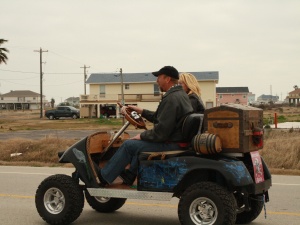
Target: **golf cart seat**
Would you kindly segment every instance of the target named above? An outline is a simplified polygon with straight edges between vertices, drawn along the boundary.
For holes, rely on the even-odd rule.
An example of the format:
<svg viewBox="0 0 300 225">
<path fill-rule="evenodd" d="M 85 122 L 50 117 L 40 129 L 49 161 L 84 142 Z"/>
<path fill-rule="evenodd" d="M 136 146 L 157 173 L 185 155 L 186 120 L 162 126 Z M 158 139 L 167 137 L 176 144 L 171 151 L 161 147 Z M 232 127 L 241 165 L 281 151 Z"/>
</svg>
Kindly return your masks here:
<svg viewBox="0 0 300 225">
<path fill-rule="evenodd" d="M 203 132 L 203 121 L 204 115 L 202 114 L 195 113 L 188 115 L 184 120 L 182 128 L 182 131 L 184 139 L 187 142 L 191 142 L 191 141 L 195 135 Z"/>
<path fill-rule="evenodd" d="M 141 152 L 139 159 L 142 160 L 156 160 L 160 159 L 162 160 L 178 156 L 196 155 L 195 154 L 197 153 L 190 148 L 191 144 L 190 144 L 194 136 L 202 132 L 202 127 L 204 115 L 202 114 L 192 113 L 194 114 L 189 114 L 184 120 L 183 122 L 182 131 L 184 139 L 184 143 L 179 143 L 184 145 L 179 149 L 174 151 L 152 152 Z"/>
</svg>

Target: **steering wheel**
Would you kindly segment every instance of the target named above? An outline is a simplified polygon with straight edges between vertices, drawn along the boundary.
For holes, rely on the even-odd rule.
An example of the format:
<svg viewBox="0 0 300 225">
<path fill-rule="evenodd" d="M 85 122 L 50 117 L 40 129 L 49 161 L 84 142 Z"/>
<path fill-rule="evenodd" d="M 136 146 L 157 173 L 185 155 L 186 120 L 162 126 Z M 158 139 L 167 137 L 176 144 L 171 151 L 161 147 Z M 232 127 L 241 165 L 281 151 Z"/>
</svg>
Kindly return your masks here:
<svg viewBox="0 0 300 225">
<path fill-rule="evenodd" d="M 143 129 L 147 129 L 144 121 L 140 115 L 135 111 L 127 107 L 125 110 L 125 111 L 124 115 L 127 121 L 131 124 L 137 128 Z M 123 106 L 122 104 L 118 102 L 117 104 L 122 108 Z"/>
</svg>

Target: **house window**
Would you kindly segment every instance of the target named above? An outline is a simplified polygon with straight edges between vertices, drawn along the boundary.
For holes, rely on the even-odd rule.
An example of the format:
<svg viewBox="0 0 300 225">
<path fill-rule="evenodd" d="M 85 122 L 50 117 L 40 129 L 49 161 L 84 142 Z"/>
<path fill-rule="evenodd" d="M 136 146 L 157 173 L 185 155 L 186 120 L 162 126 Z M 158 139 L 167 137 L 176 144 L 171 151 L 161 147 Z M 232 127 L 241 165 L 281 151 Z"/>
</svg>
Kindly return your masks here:
<svg viewBox="0 0 300 225">
<path fill-rule="evenodd" d="M 158 84 L 154 84 L 154 96 L 159 96 L 160 94 L 160 92 Z"/>
<path fill-rule="evenodd" d="M 4 100 L 4 97 L 1 97 L 1 100 Z"/>
<path fill-rule="evenodd" d="M 223 99 L 221 98 L 223 97 L 221 93 L 219 96 L 219 99 Z"/>
<path fill-rule="evenodd" d="M 244 100 L 246 97 L 246 95 L 243 95 Z"/>
<path fill-rule="evenodd" d="M 205 105 L 206 105 L 206 109 L 212 108 L 213 106 L 213 102 L 206 102 Z"/>
<path fill-rule="evenodd" d="M 36 97 L 33 97 L 33 100 L 36 100 Z"/>
<path fill-rule="evenodd" d="M 18 97 L 18 102 L 25 102 L 25 97 Z"/>
<path fill-rule="evenodd" d="M 130 85 L 129 84 L 125 84 L 125 89 L 129 89 L 130 87 Z"/>
<path fill-rule="evenodd" d="M 100 97 L 105 97 L 105 85 L 100 85 Z"/>
</svg>

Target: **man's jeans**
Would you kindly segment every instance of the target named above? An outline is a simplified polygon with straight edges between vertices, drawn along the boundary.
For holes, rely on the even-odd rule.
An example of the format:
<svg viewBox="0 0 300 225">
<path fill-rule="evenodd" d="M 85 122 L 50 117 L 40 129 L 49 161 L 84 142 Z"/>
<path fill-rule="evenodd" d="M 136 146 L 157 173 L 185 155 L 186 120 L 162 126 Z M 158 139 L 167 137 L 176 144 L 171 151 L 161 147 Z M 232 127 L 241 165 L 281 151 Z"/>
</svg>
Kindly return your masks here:
<svg viewBox="0 0 300 225">
<path fill-rule="evenodd" d="M 111 183 L 118 177 L 128 164 L 131 164 L 129 169 L 132 173 L 137 174 L 138 166 L 138 157 L 140 152 L 156 152 L 167 151 L 178 150 L 181 148 L 175 143 L 158 143 L 150 142 L 139 140 L 126 140 L 120 147 L 110 160 L 108 162 L 101 170 L 102 177 L 109 183 Z"/>
</svg>

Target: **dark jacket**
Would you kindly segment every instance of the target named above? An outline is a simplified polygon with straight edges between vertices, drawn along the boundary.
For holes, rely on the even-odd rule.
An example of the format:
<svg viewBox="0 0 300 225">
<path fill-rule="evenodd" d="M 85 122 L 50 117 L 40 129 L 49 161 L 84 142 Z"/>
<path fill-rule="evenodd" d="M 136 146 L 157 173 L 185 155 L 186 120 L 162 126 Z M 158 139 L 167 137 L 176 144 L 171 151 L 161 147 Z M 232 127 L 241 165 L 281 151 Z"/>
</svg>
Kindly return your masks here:
<svg viewBox="0 0 300 225">
<path fill-rule="evenodd" d="M 164 142 L 168 141 L 173 142 L 179 142 L 183 141 L 182 128 L 183 121 L 185 117 L 193 111 L 190 101 L 187 94 L 183 90 L 181 86 L 174 86 L 167 91 L 164 95 L 155 113 L 154 112 L 144 109 L 142 113 L 142 117 L 146 118 L 148 121 L 153 122 L 153 127 L 151 130 L 147 130 L 141 133 L 141 139 L 146 141 L 157 142 Z"/>
<path fill-rule="evenodd" d="M 204 114 L 204 112 L 205 108 L 201 98 L 196 95 L 195 93 L 191 93 L 193 94 L 188 95 L 192 105 L 194 111 L 192 112 L 197 113 Z"/>
</svg>

